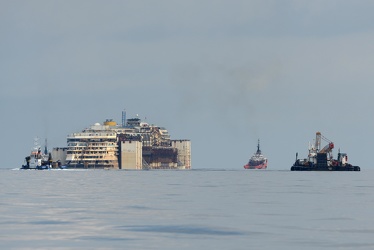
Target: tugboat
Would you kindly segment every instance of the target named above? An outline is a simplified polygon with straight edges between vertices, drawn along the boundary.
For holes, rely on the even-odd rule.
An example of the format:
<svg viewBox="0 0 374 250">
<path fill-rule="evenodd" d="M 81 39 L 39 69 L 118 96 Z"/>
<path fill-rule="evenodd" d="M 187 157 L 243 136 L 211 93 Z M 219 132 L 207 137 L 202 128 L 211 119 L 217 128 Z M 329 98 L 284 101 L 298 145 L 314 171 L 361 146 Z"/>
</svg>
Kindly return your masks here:
<svg viewBox="0 0 374 250">
<path fill-rule="evenodd" d="M 317 132 L 315 141 L 314 145 L 309 144 L 309 153 L 307 159 L 298 159 L 298 153 L 296 153 L 296 160 L 292 167 L 291 166 L 291 171 L 360 171 L 360 166 L 354 166 L 348 163 L 348 157 L 346 153 L 341 153 L 339 150 L 337 159 L 333 159 L 332 152 L 333 147 L 334 149 L 334 143 L 326 138 L 319 132 Z M 328 142 L 326 146 L 321 149 L 320 150 L 321 140 L 322 139 Z"/>
<path fill-rule="evenodd" d="M 245 165 L 244 166 L 245 169 L 266 169 L 267 167 L 268 159 L 263 156 L 261 151 L 260 148 L 260 140 L 258 140 L 257 150 L 255 154 L 250 158 L 248 163 Z"/>
<path fill-rule="evenodd" d="M 25 157 L 25 160 L 26 164 L 22 165 L 21 169 L 28 169 L 43 170 L 47 170 L 51 168 L 52 166 L 52 158 L 51 153 L 48 153 L 47 147 L 47 143 L 45 144 L 45 148 L 43 153 L 40 146 L 39 147 L 38 138 L 35 138 L 34 141 L 34 147 L 31 152 L 30 155 Z"/>
</svg>

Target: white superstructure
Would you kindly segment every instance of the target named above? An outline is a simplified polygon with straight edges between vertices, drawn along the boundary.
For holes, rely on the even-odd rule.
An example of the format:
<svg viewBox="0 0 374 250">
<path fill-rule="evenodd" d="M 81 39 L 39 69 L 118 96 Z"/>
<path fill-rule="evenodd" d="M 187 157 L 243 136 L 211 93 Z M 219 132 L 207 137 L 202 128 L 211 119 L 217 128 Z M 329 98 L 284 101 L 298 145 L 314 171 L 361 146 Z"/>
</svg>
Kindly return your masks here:
<svg viewBox="0 0 374 250">
<path fill-rule="evenodd" d="M 97 123 L 85 129 L 81 132 L 68 135 L 67 140 L 68 148 L 67 152 L 66 163 L 69 167 L 97 168 L 103 168 L 107 167 L 112 168 L 118 168 L 117 147 L 117 133 L 107 125 L 101 125 Z"/>
</svg>

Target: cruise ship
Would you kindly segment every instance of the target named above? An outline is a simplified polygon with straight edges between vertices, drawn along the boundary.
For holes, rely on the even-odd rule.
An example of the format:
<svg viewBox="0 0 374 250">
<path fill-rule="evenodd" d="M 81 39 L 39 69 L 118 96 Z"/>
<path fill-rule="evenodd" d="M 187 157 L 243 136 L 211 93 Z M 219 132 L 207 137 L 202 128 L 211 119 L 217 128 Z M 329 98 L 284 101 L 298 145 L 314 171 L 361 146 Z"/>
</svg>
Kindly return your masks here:
<svg viewBox="0 0 374 250">
<path fill-rule="evenodd" d="M 126 119 L 126 112 L 122 111 L 122 124 L 118 125 L 114 120 L 108 119 L 102 124 L 96 123 L 79 132 L 73 133 L 67 136 L 67 148 L 54 148 L 52 154 L 53 159 L 58 161 L 67 168 L 104 169 L 191 169 L 191 141 L 185 139 L 171 140 L 170 134 L 166 128 L 146 123 L 141 120 L 138 116 L 130 119 Z"/>
</svg>

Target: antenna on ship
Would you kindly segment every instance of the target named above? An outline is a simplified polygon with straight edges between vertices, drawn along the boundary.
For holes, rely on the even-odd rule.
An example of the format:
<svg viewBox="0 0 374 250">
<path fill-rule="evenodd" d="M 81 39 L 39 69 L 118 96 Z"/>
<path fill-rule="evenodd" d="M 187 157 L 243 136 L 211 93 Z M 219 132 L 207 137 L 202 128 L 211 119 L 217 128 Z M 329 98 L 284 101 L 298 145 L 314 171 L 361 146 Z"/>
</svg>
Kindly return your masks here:
<svg viewBox="0 0 374 250">
<path fill-rule="evenodd" d="M 257 153 L 261 154 L 260 145 L 260 139 L 258 139 L 257 152 Z"/>
<path fill-rule="evenodd" d="M 45 139 L 45 145 L 44 154 L 47 155 L 48 154 L 47 145 L 47 139 Z"/>
<path fill-rule="evenodd" d="M 41 147 L 39 147 L 39 141 L 38 143 L 39 139 L 37 136 L 34 138 L 34 149 L 37 150 Z"/>
<path fill-rule="evenodd" d="M 122 127 L 124 128 L 126 125 L 126 110 L 125 108 L 122 112 Z"/>
</svg>

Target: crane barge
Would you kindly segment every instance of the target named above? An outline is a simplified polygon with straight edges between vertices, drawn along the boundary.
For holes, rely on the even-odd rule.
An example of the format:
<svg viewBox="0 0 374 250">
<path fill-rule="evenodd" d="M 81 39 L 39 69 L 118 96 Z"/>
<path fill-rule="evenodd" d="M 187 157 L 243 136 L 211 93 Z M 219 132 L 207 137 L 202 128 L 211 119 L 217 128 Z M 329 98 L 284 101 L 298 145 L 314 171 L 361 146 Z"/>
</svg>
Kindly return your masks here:
<svg viewBox="0 0 374 250">
<path fill-rule="evenodd" d="M 339 151 L 337 159 L 333 159 L 332 151 L 334 147 L 334 143 L 326 138 L 319 132 L 317 132 L 316 135 L 315 143 L 309 145 L 309 151 L 308 158 L 304 159 L 298 159 L 298 153 L 296 153 L 296 158 L 295 162 L 291 168 L 291 171 L 360 171 L 360 167 L 348 163 L 348 157 L 346 153 L 341 153 L 339 149 Z M 321 149 L 321 143 L 322 139 L 328 143 L 328 144 Z"/>
</svg>

